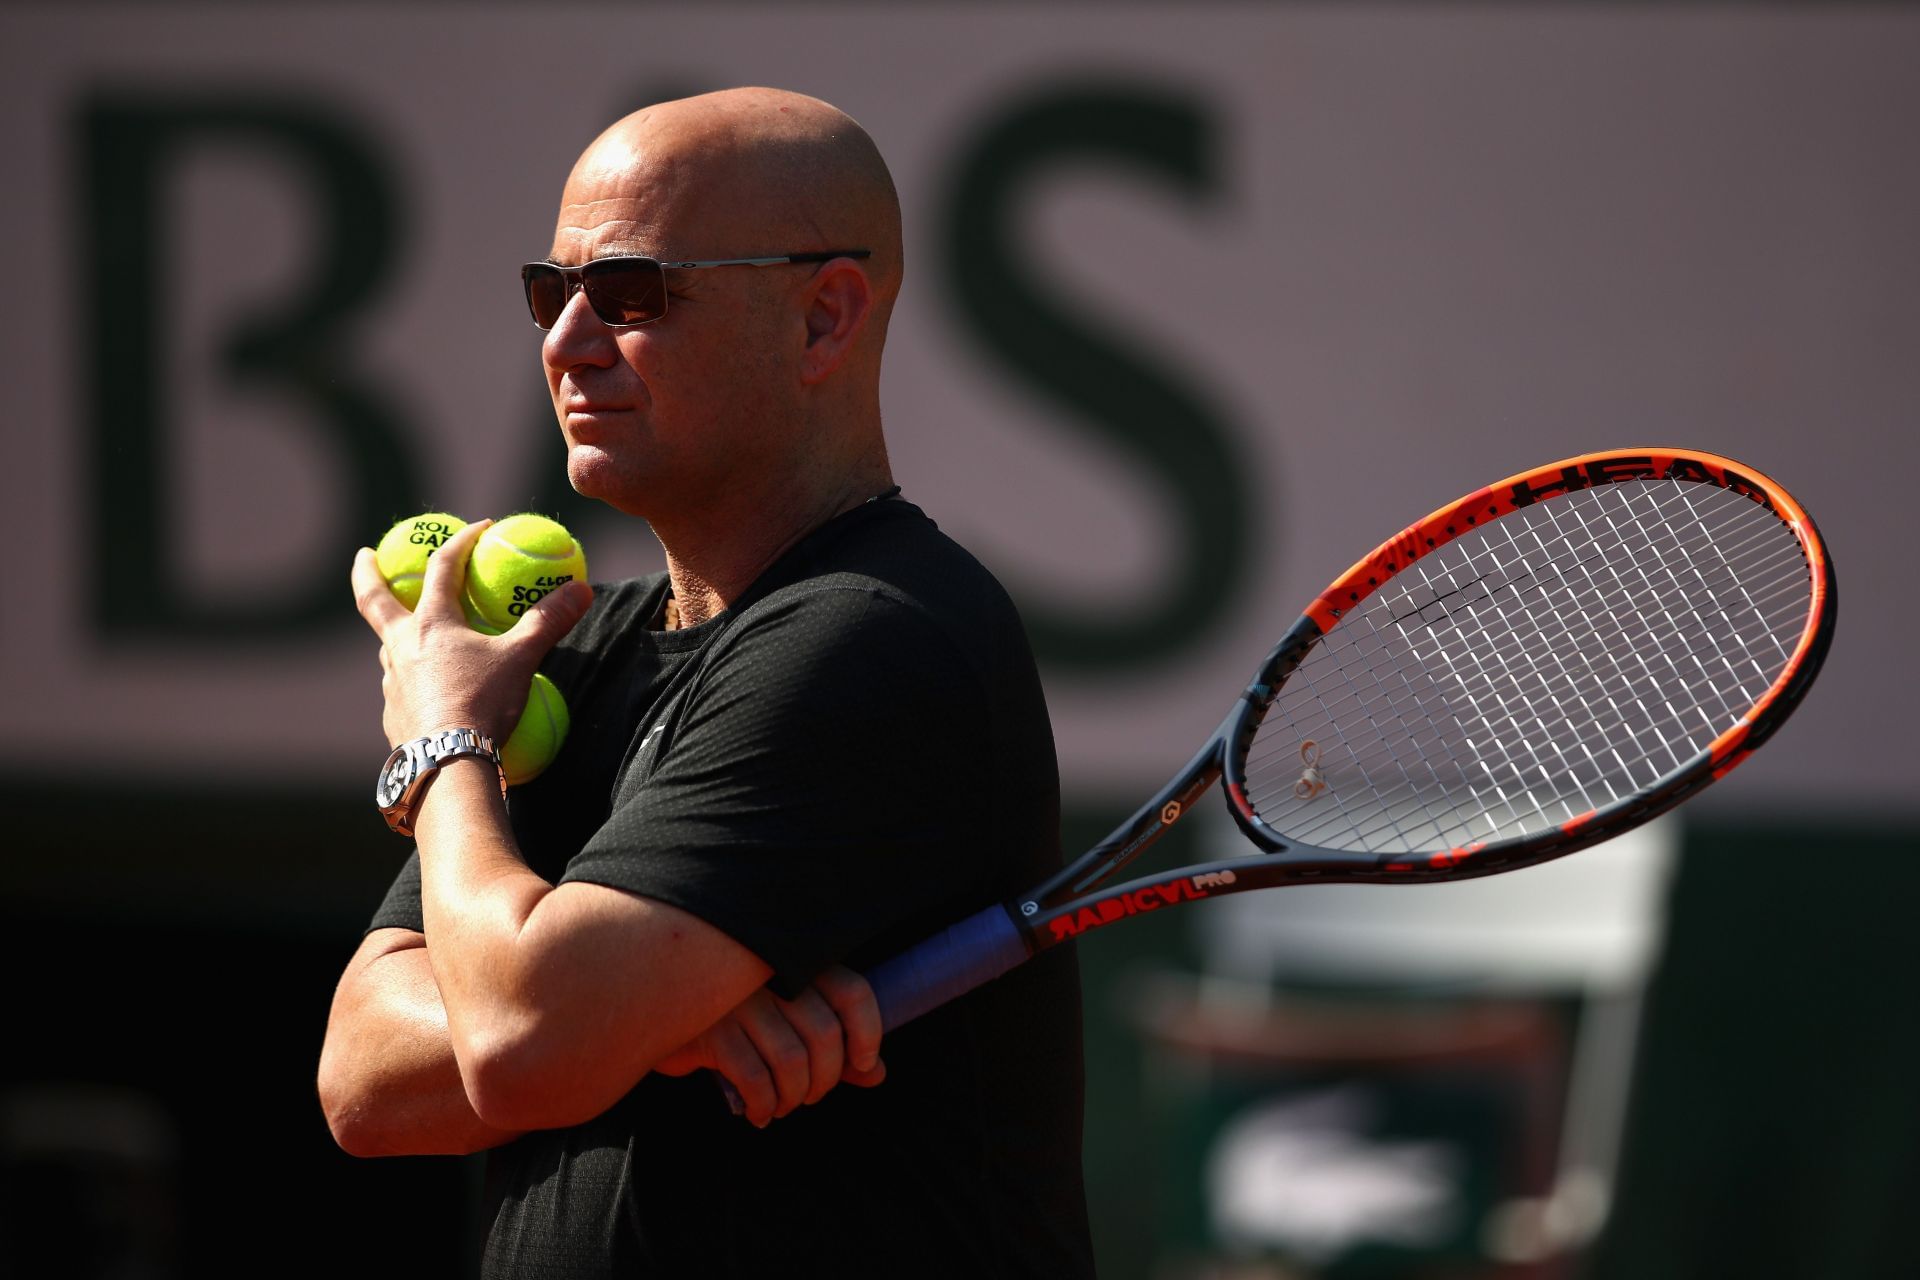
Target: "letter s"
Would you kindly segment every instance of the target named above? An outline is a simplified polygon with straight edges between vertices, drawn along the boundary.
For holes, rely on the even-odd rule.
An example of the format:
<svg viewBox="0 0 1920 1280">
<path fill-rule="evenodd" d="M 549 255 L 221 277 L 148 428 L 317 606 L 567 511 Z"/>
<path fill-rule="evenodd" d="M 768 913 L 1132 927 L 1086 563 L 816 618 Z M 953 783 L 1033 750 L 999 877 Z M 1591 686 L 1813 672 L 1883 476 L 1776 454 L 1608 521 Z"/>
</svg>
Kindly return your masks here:
<svg viewBox="0 0 1920 1280">
<path fill-rule="evenodd" d="M 1020 605 L 1041 658 L 1084 669 L 1112 670 L 1158 662 L 1201 639 L 1234 599 L 1249 547 L 1252 502 L 1229 427 L 1192 383 L 1145 353 L 1117 326 L 1073 309 L 1038 287 L 1045 274 L 1028 262 L 1013 218 L 1024 194 L 1052 169 L 1093 159 L 1143 172 L 1199 199 L 1216 191 L 1215 120 L 1192 98 L 1137 84 L 1116 82 L 1049 90 L 1016 104 L 988 124 L 963 151 L 952 181 L 941 248 L 947 289 L 973 337 L 1012 374 L 1068 411 L 1062 421 L 1127 454 L 1150 480 L 1167 488 L 1183 545 L 1167 580 L 1119 615 L 1072 613 L 1029 591 Z M 1114 263 L 1115 268 L 1153 269 L 1152 263 Z"/>
</svg>

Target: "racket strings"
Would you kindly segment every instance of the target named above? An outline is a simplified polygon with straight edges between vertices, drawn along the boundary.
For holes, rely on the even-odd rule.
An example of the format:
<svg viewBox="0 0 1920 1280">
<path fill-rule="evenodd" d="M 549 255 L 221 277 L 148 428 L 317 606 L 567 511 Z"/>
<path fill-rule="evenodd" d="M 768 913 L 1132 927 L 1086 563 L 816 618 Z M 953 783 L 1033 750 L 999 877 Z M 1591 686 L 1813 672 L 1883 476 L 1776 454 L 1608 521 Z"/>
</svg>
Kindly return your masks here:
<svg viewBox="0 0 1920 1280">
<path fill-rule="evenodd" d="M 1485 678 L 1482 682 L 1496 697 L 1501 675 L 1516 675 L 1518 665 L 1504 653 L 1486 654 L 1469 647 L 1467 643 L 1478 637 L 1461 626 L 1454 640 L 1461 645 L 1481 670 Z M 1546 662 L 1537 662 L 1534 673 L 1549 681 L 1543 691 L 1547 699 L 1556 703 L 1564 717 L 1573 713 L 1559 702 L 1560 693 L 1574 685 L 1575 677 L 1561 656 L 1562 649 L 1545 650 Z M 1375 745 L 1384 745 L 1385 741 L 1417 737 L 1419 728 L 1400 715 L 1391 725 L 1379 725 Z M 1420 694 L 1402 672 L 1400 678 L 1403 693 L 1418 703 Z M 1523 661 L 1532 661 L 1541 649 L 1524 649 L 1516 656 Z M 1687 674 L 1688 678 L 1711 677 L 1703 666 Z M 1544 674 L 1544 669 L 1550 663 L 1558 670 L 1557 680 Z M 1354 749 L 1357 756 L 1365 757 L 1359 745 L 1349 740 L 1348 745 Z M 1397 712 L 1400 708 L 1400 700 L 1390 695 L 1389 703 Z M 1620 691 L 1628 689 L 1627 676 L 1620 674 Z M 1605 640 L 1607 633 L 1596 626 L 1592 634 Z M 1469 683 L 1456 667 L 1455 675 L 1463 685 Z M 1358 687 L 1348 678 L 1349 687 L 1358 697 Z M 1406 614 L 1394 620 L 1397 625 L 1403 625 L 1407 619 Z M 1255 771 L 1264 767 L 1265 760 L 1256 760 Z M 1625 629 L 1617 625 L 1612 632 L 1617 636 Z M 1669 622 L 1674 621 L 1672 613 L 1665 615 Z M 1603 678 L 1602 691 L 1611 693 L 1606 687 Z M 1429 714 L 1427 727 L 1432 727 L 1432 718 Z M 1328 701 L 1323 692 L 1322 703 Z M 1478 630 L 1483 633 L 1488 629 L 1483 627 Z M 1442 641 L 1449 637 L 1437 636 Z"/>
<path fill-rule="evenodd" d="M 1457 635 L 1450 637 L 1436 629 L 1435 640 L 1441 642 L 1451 641 L 1462 646 L 1483 670 L 1494 668 L 1489 677 L 1496 677 L 1503 664 L 1510 672 L 1515 666 L 1514 655 L 1503 652 L 1488 654 L 1476 649 L 1466 648 L 1465 643 L 1476 638 L 1461 622 L 1457 613 L 1452 619 L 1458 631 Z M 1516 656 L 1523 661 L 1531 662 L 1538 668 L 1544 668 L 1549 662 L 1564 674 L 1568 668 L 1561 655 L 1565 645 L 1559 648 L 1543 650 L 1536 647 L 1523 648 Z M 1619 623 L 1617 615 L 1611 608 L 1604 611 L 1617 624 L 1611 629 L 1613 637 L 1625 630 Z M 1593 625 L 1590 629 L 1592 637 L 1606 640 L 1611 638 L 1607 630 Z M 1677 626 L 1680 621 L 1669 610 L 1664 616 L 1665 621 Z M 1394 619 L 1395 625 L 1404 628 L 1409 616 L 1404 614 Z M 1476 630 L 1483 634 L 1490 628 L 1482 626 Z M 1545 652 L 1546 661 L 1540 661 L 1537 655 Z M 1550 696 L 1555 692 L 1550 686 L 1547 691 Z M 1374 625 L 1370 619 L 1367 625 Z"/>
<path fill-rule="evenodd" d="M 1570 667 L 1559 658 L 1566 649 L 1543 649 L 1539 647 L 1527 647 L 1516 654 L 1497 652 L 1489 660 L 1481 649 L 1464 649 L 1474 662 L 1453 668 L 1453 679 L 1470 698 L 1478 697 L 1484 713 L 1487 698 L 1499 703 L 1501 716 L 1480 715 L 1480 728 L 1498 732 L 1503 726 L 1497 720 L 1505 720 L 1507 727 L 1524 727 L 1523 712 L 1531 715 L 1539 732 L 1530 739 L 1518 739 L 1530 747 L 1540 743 L 1548 743 L 1549 747 L 1558 748 L 1561 742 L 1545 710 L 1549 703 L 1567 719 L 1567 710 L 1553 684 L 1550 668 L 1558 668 L 1566 675 Z M 1586 571 L 1586 585 L 1598 608 L 1574 608 L 1574 618 L 1597 635 L 1605 635 L 1606 626 L 1596 626 L 1598 621 L 1619 622 L 1619 613 L 1615 607 L 1616 593 L 1607 593 L 1596 575 Z M 1642 660 L 1642 669 L 1637 672 L 1616 667 L 1612 675 L 1629 679 L 1646 679 L 1657 675 L 1644 669 L 1645 652 L 1630 652 L 1628 656 Z M 1639 572 L 1640 581 L 1622 580 L 1616 575 L 1612 583 L 1629 591 L 1653 589 L 1655 585 L 1644 572 Z M 1567 609 L 1555 589 L 1547 588 L 1541 600 L 1567 619 Z M 1521 688 L 1521 710 L 1517 710 L 1500 692 L 1501 681 Z M 1490 625 L 1480 629 L 1485 631 L 1511 625 L 1511 620 L 1497 601 L 1493 601 L 1496 616 Z M 1547 763 L 1538 750 L 1530 750 L 1526 763 L 1530 767 L 1522 773 L 1545 769 Z M 1503 762 L 1509 771 L 1520 771 L 1517 752 L 1508 752 Z M 1527 680 L 1549 682 L 1537 691 L 1543 697 L 1528 697 Z M 1669 611 L 1662 616 L 1672 629 L 1680 629 L 1685 623 Z M 1543 548 L 1524 544 L 1519 550 L 1529 554 Z M 1643 551 L 1636 563 L 1643 571 L 1648 561 Z M 1590 563 L 1583 559 L 1575 570 L 1588 570 Z M 1581 796 L 1591 807 L 1594 796 L 1587 792 Z M 1579 645 L 1583 655 L 1593 651 L 1591 645 Z M 1509 736 L 1494 737 L 1494 743 L 1507 743 Z M 1605 672 L 1597 669 L 1591 672 L 1605 681 Z M 1569 776 L 1577 786 L 1581 776 L 1572 772 Z M 1552 521 L 1559 513 L 1549 509 L 1546 515 Z M 1518 541 L 1509 525 L 1508 541 Z M 1612 693 L 1601 683 L 1602 693 Z M 1543 653 L 1550 662 L 1538 660 Z M 1565 542 L 1567 530 L 1561 530 Z M 1444 641 L 1444 634 L 1435 638 Z M 1602 652 L 1617 652 L 1616 648 Z"/>
<path fill-rule="evenodd" d="M 1521 762 L 1510 752 L 1504 762 L 1510 772 L 1519 772 L 1523 774 L 1534 769 L 1544 769 L 1549 762 L 1543 759 L 1538 752 L 1534 752 L 1526 763 L 1532 768 L 1524 771 L 1519 768 Z M 1483 661 L 1476 664 L 1482 673 L 1498 675 L 1500 663 L 1488 663 Z M 1518 720 L 1518 716 L 1513 715 L 1509 708 L 1508 720 Z M 1454 673 L 1457 681 L 1462 674 L 1457 667 Z M 1496 782 L 1496 795 L 1502 794 Z M 1588 795 L 1583 798 L 1591 801 L 1594 797 Z M 1554 746 L 1558 749 L 1558 742 L 1554 740 Z M 1428 806 L 1428 811 L 1431 812 L 1431 806 Z M 1535 717 L 1543 720 L 1545 717 Z"/>
<path fill-rule="evenodd" d="M 1740 494 L 1676 480 L 1605 485 L 1515 511 L 1433 551 L 1387 583 L 1331 631 L 1288 679 L 1256 734 L 1245 773 L 1250 803 L 1272 827 L 1301 842 L 1389 854 L 1527 835 L 1646 789 L 1693 758 L 1749 711 L 1789 661 L 1811 605 L 1811 573 L 1798 540 L 1773 514 Z"/>
<path fill-rule="evenodd" d="M 1533 676 L 1548 680 L 1544 693 L 1551 699 L 1576 683 L 1577 675 L 1567 664 L 1566 655 L 1577 642 L 1581 656 L 1617 660 L 1609 672 L 1593 664 L 1587 674 L 1598 679 L 1600 691 L 1609 698 L 1654 679 L 1664 684 L 1668 675 L 1702 683 L 1695 690 L 1716 693 L 1727 715 L 1737 715 L 1748 703 L 1728 696 L 1715 681 L 1716 671 L 1706 662 L 1703 648 L 1738 677 L 1733 661 L 1719 646 L 1712 618 L 1726 616 L 1709 584 L 1682 613 L 1667 607 L 1644 618 L 1626 613 L 1636 596 L 1646 598 L 1668 587 L 1684 590 L 1687 585 L 1655 547 L 1633 548 L 1632 578 L 1616 574 L 1606 581 L 1591 571 L 1591 561 L 1580 561 L 1585 597 L 1593 602 L 1589 609 L 1579 606 L 1580 591 L 1569 585 L 1564 606 L 1551 588 L 1542 596 L 1547 604 L 1571 609 L 1587 634 L 1577 634 L 1572 626 L 1557 644 L 1529 646 L 1515 654 L 1499 653 L 1507 669 L 1485 662 L 1485 692 L 1496 697 L 1499 676 Z M 1630 626 L 1650 626 L 1658 648 L 1629 648 L 1620 644 Z M 1764 665 L 1754 665 L 1751 673 L 1770 681 L 1771 674 Z M 1562 674 L 1557 688 L 1546 675 L 1549 664 Z M 1665 661 L 1672 671 L 1651 671 L 1649 661 Z M 1782 648 L 1771 656 L 1783 662 L 1788 654 Z M 1665 581 L 1658 581 L 1649 566 L 1660 571 Z M 1683 660 L 1692 663 L 1688 671 L 1678 669 Z M 1501 616 L 1499 625 L 1512 621 Z M 1480 650 L 1467 650 L 1477 658 Z"/>
</svg>

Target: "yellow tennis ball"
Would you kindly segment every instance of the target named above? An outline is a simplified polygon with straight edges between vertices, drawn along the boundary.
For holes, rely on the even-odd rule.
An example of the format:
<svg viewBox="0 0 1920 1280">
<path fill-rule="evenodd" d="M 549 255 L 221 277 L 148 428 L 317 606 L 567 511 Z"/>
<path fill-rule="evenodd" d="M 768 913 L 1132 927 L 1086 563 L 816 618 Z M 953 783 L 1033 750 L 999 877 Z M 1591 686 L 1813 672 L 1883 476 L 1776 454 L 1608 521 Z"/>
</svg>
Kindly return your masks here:
<svg viewBox="0 0 1920 1280">
<path fill-rule="evenodd" d="M 574 579 L 585 580 L 587 572 L 584 552 L 572 535 L 558 522 L 537 514 L 516 514 L 492 524 L 474 544 L 468 562 L 464 601 L 469 622 L 478 629 L 495 633 L 505 631 L 545 595 Z"/>
<path fill-rule="evenodd" d="M 431 512 L 395 523 L 381 539 L 376 549 L 376 564 L 393 593 L 410 611 L 417 608 L 421 593 L 424 572 L 428 558 L 467 523 L 460 518 L 443 512 Z"/>
<path fill-rule="evenodd" d="M 570 716 L 563 696 L 547 675 L 535 673 L 526 706 L 517 725 L 501 749 L 501 762 L 509 785 L 519 785 L 536 777 L 548 767 L 558 753 L 570 727 Z"/>
</svg>

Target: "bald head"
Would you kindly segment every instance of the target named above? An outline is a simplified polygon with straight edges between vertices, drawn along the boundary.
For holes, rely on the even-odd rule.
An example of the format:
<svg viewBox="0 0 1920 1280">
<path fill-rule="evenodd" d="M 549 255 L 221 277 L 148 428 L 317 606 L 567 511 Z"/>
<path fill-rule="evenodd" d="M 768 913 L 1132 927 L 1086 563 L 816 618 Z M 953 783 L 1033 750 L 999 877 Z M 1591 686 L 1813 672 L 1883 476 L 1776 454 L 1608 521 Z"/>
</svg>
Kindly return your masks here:
<svg viewBox="0 0 1920 1280">
<path fill-rule="evenodd" d="M 556 251 L 593 257 L 595 245 L 574 243 L 616 223 L 637 242 L 660 240 L 639 251 L 685 259 L 759 255 L 858 247 L 872 250 L 868 266 L 878 292 L 889 301 L 898 288 L 902 267 L 900 209 L 891 177 L 872 139 L 856 121 L 828 103 L 801 94 L 768 88 L 737 88 L 664 103 L 636 111 L 605 130 L 583 153 L 569 177 L 556 236 Z"/>
</svg>

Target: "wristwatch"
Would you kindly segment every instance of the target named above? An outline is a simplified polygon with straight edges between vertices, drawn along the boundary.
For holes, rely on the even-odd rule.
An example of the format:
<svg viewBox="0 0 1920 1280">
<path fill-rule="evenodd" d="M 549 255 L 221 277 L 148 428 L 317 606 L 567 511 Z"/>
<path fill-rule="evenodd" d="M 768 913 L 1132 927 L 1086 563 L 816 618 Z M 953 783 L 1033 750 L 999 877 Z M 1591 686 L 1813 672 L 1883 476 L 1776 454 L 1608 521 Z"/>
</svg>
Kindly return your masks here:
<svg viewBox="0 0 1920 1280">
<path fill-rule="evenodd" d="M 402 836 L 412 836 L 415 819 L 429 780 L 444 762 L 463 755 L 477 755 L 492 761 L 499 772 L 502 797 L 506 795 L 507 783 L 500 757 L 492 738 L 472 728 L 451 728 L 396 746 L 381 769 L 376 785 L 375 802 L 391 829 Z"/>
</svg>

